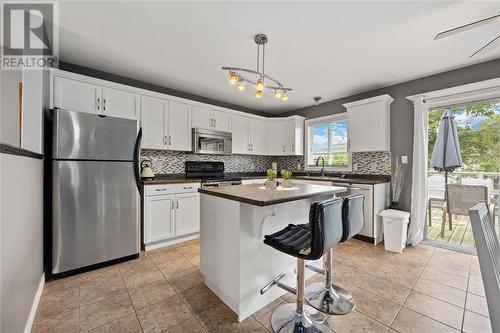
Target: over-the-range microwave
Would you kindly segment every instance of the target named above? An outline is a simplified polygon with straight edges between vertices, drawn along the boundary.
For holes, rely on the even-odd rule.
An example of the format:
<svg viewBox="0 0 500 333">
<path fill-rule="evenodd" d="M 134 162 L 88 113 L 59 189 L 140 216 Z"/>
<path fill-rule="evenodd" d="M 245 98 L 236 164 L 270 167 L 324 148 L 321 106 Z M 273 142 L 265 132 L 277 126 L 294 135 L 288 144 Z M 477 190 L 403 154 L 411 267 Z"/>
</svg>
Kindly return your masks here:
<svg viewBox="0 0 500 333">
<path fill-rule="evenodd" d="M 193 152 L 200 154 L 206 154 L 223 155 L 232 153 L 232 134 L 228 132 L 217 131 L 197 128 L 193 128 Z"/>
</svg>

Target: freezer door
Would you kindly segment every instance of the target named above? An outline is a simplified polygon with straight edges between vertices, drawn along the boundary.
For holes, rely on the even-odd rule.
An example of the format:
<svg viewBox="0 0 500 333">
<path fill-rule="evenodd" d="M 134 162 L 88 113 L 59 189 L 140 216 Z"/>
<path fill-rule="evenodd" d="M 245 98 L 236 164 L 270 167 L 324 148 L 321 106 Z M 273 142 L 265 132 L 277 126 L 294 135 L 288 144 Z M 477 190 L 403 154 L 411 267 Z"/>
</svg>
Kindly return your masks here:
<svg viewBox="0 0 500 333">
<path fill-rule="evenodd" d="M 53 161 L 53 239 L 52 270 L 54 274 L 102 262 L 139 253 L 139 196 L 135 181 L 132 162 L 70 161 Z"/>
<path fill-rule="evenodd" d="M 102 160 L 113 160 L 132 161 L 134 154 L 134 147 L 137 136 L 137 121 L 133 120 L 65 110 L 59 109 L 54 109 L 53 152 L 53 158 L 58 159 L 79 159 Z"/>
</svg>

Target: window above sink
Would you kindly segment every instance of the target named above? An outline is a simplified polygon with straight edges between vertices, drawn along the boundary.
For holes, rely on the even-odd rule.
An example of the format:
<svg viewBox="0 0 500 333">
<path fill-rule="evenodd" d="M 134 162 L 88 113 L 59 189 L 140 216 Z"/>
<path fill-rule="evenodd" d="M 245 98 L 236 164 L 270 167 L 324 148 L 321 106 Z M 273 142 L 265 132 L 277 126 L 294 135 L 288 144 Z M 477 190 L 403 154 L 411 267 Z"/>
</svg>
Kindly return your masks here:
<svg viewBox="0 0 500 333">
<path fill-rule="evenodd" d="M 305 144 L 306 148 L 305 157 L 305 162 L 306 170 L 318 170 L 322 168 L 323 163 L 321 157 L 324 159 L 324 169 L 328 171 L 351 171 L 351 155 L 349 149 L 349 130 L 347 114 L 338 114 L 335 115 L 306 120 L 305 124 L 307 136 Z M 316 164 L 319 157 L 319 165 Z"/>
</svg>

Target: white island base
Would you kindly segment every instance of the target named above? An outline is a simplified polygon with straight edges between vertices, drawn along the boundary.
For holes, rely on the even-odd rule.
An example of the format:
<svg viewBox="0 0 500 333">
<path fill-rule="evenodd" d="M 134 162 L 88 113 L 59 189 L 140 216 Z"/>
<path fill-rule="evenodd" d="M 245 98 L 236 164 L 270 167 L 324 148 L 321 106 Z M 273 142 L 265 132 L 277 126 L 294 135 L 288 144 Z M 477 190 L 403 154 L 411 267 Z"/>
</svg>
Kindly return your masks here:
<svg viewBox="0 0 500 333">
<path fill-rule="evenodd" d="M 310 205 L 313 201 L 324 200 L 332 197 L 332 195 L 321 195 L 306 199 L 291 201 L 263 207 L 201 193 L 200 198 L 201 209 L 200 238 L 201 255 L 200 268 L 205 280 L 205 284 L 238 315 L 238 320 L 242 321 L 266 305 L 283 295 L 285 291 L 277 287 L 271 288 L 265 295 L 260 295 L 260 289 L 281 273 L 285 271 L 286 275 L 281 281 L 295 288 L 296 282 L 295 270 L 297 263 L 297 258 L 282 253 L 275 249 L 263 243 L 264 235 L 271 234 L 282 229 L 289 224 L 298 224 L 307 223 Z M 322 267 L 321 259 L 316 261 L 315 266 Z M 312 275 L 310 271 L 306 270 L 306 278 Z"/>
</svg>

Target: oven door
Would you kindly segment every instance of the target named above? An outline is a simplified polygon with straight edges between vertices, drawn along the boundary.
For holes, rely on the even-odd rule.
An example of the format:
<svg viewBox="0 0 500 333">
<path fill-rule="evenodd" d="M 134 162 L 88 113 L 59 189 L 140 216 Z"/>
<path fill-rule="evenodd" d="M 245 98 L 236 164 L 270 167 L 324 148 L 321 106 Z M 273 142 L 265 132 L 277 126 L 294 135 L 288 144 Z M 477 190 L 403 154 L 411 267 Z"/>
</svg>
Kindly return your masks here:
<svg viewBox="0 0 500 333">
<path fill-rule="evenodd" d="M 231 133 L 216 131 L 197 129 L 193 129 L 193 149 L 194 153 L 203 154 L 213 154 L 220 155 L 231 154 L 232 150 Z"/>
</svg>

